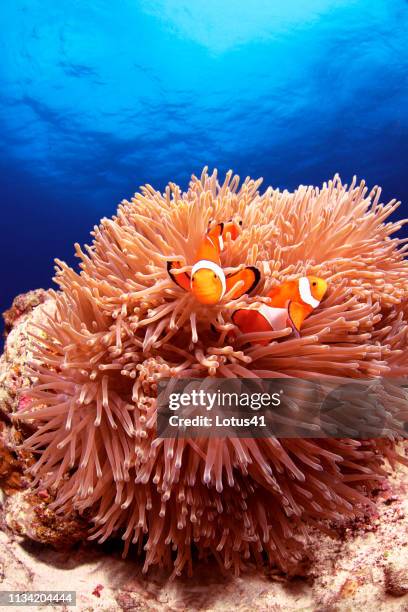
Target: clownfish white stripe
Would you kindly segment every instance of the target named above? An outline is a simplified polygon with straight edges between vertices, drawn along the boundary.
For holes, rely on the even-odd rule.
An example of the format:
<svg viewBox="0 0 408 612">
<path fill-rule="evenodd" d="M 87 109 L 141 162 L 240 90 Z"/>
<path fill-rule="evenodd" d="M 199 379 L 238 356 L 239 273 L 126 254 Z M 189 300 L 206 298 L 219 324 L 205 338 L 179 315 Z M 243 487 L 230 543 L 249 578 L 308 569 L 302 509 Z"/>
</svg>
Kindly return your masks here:
<svg viewBox="0 0 408 612">
<path fill-rule="evenodd" d="M 214 272 L 220 280 L 222 288 L 222 293 L 220 299 L 223 297 L 226 291 L 226 280 L 224 272 L 220 266 L 214 262 L 207 260 L 203 260 L 198 261 L 192 268 L 191 273 L 191 283 L 193 278 L 193 277 L 196 272 L 201 269 L 208 269 Z"/>
<path fill-rule="evenodd" d="M 261 304 L 258 309 L 258 311 L 266 320 L 274 331 L 279 331 L 283 329 L 287 326 L 288 313 L 286 309 L 282 308 L 272 307 L 268 306 L 265 304 Z"/>
<path fill-rule="evenodd" d="M 299 290 L 300 296 L 303 302 L 311 306 L 313 309 L 320 305 L 320 301 L 313 297 L 311 293 L 309 278 L 305 277 L 301 277 L 299 280 Z"/>
<path fill-rule="evenodd" d="M 223 251 L 224 246 L 224 242 L 222 236 L 220 235 L 216 237 L 207 236 L 206 238 L 210 243 L 212 247 L 220 251 L 220 252 Z M 216 242 L 216 241 L 218 241 L 218 248 Z"/>
</svg>

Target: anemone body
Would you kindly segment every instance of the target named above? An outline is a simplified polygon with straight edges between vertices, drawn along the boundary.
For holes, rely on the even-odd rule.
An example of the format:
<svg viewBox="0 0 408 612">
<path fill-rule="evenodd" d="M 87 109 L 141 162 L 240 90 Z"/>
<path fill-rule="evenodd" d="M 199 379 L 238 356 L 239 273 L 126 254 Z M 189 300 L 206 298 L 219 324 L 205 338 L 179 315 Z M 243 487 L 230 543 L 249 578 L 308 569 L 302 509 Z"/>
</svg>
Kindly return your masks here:
<svg viewBox="0 0 408 612">
<path fill-rule="evenodd" d="M 239 186 L 239 177 L 228 174 L 223 182 L 205 170 L 200 178 L 193 177 L 185 193 L 171 183 L 163 194 L 148 186 L 119 206 L 116 216 L 94 228 L 92 246 L 75 249 L 81 262 L 78 273 L 62 262 L 57 262 L 55 305 L 43 324 L 31 330 L 36 346 L 30 404 L 17 417 L 32 423 L 36 430 L 24 445 L 38 457 L 33 469 L 36 484 L 54 491 L 54 505 L 60 512 L 86 511 L 92 522 L 92 537 L 102 541 L 112 536 L 123 538 L 126 553 L 132 543 L 144 550 L 145 565 L 162 564 L 174 567 L 175 575 L 192 566 L 192 550 L 204 556 L 213 555 L 224 565 L 238 571 L 247 559 L 275 563 L 287 570 L 300 556 L 299 538 L 306 537 L 309 525 L 320 526 L 365 512 L 370 505 L 369 492 L 385 474 L 384 460 L 394 463 L 398 458 L 394 443 L 386 440 L 238 439 L 161 440 L 155 437 L 156 384 L 162 377 L 319 377 L 327 375 L 357 378 L 406 375 L 408 368 L 406 345 L 408 326 L 408 267 L 401 240 L 393 236 L 402 223 L 385 223 L 397 203 L 380 204 L 380 189 L 367 190 L 363 183 L 344 186 L 337 176 L 321 188 L 299 187 L 293 194 L 268 188 L 261 195 L 258 181 L 247 179 Z M 231 301 L 227 293 L 218 305 L 203 305 L 172 281 L 167 272 L 167 261 L 178 260 L 189 269 L 210 220 L 222 221 L 236 217 L 242 218 L 242 231 L 234 241 L 228 240 L 221 257 L 225 272 L 254 264 L 263 274 L 255 295 Z M 235 334 L 231 314 L 237 307 L 260 301 L 276 284 L 310 274 L 326 280 L 329 288 L 321 304 L 304 323 L 299 339 L 288 330 L 264 333 L 262 344 L 250 342 L 251 336 Z"/>
</svg>

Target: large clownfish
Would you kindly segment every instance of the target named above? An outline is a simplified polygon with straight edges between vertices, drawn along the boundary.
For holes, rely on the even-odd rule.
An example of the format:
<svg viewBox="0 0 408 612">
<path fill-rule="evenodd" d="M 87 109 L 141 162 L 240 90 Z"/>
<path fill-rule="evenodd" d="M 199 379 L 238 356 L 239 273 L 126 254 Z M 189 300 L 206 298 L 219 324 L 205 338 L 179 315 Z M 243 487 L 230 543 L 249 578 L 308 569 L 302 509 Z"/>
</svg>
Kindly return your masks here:
<svg viewBox="0 0 408 612">
<path fill-rule="evenodd" d="M 320 303 L 327 290 L 327 283 L 324 279 L 313 276 L 306 276 L 292 281 L 288 281 L 272 289 L 266 296 L 270 298 L 269 305 L 263 304 L 255 309 L 238 309 L 232 314 L 232 319 L 242 333 L 249 333 L 267 331 L 280 331 L 290 324 L 298 334 L 304 321 Z M 268 344 L 264 341 L 258 341 L 259 344 Z"/>
<path fill-rule="evenodd" d="M 221 266 L 220 255 L 224 247 L 224 241 L 228 233 L 233 241 L 239 235 L 239 228 L 234 221 L 226 223 L 220 223 L 209 229 L 206 234 L 196 253 L 196 263 L 192 266 L 191 275 L 185 273 L 173 274 L 174 271 L 181 267 L 180 262 L 168 262 L 167 267 L 170 276 L 174 282 L 186 291 L 191 291 L 200 303 L 211 305 L 216 304 L 221 300 L 223 296 L 231 290 L 237 282 L 242 281 L 232 294 L 230 299 L 237 299 L 246 293 L 250 293 L 258 283 L 260 278 L 260 272 L 255 266 L 249 266 L 244 269 L 226 276 Z"/>
</svg>

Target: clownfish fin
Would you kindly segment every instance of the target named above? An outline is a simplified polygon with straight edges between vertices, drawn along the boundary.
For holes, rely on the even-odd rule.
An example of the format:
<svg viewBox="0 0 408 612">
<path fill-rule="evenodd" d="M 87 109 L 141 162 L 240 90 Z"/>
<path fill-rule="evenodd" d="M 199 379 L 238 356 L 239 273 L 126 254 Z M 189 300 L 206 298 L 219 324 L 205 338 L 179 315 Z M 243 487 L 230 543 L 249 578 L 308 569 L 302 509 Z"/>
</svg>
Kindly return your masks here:
<svg viewBox="0 0 408 612">
<path fill-rule="evenodd" d="M 230 291 L 238 281 L 244 281 L 242 286 L 239 286 L 233 293 L 230 297 L 230 299 L 237 299 L 245 294 L 249 294 L 257 285 L 259 281 L 261 276 L 260 271 L 256 267 L 252 266 L 248 266 L 248 267 L 235 273 L 230 274 L 226 278 L 226 292 Z"/>
<path fill-rule="evenodd" d="M 167 261 L 167 270 L 170 277 L 177 285 L 186 291 L 189 291 L 191 283 L 190 280 L 190 276 L 186 273 L 177 274 L 173 274 L 172 271 L 177 269 L 181 267 L 180 263 L 175 261 Z"/>
<path fill-rule="evenodd" d="M 297 302 L 290 301 L 288 305 L 288 312 L 289 318 L 295 330 L 299 333 L 301 327 L 305 318 L 306 318 L 307 314 L 306 310 L 303 305 Z"/>
</svg>

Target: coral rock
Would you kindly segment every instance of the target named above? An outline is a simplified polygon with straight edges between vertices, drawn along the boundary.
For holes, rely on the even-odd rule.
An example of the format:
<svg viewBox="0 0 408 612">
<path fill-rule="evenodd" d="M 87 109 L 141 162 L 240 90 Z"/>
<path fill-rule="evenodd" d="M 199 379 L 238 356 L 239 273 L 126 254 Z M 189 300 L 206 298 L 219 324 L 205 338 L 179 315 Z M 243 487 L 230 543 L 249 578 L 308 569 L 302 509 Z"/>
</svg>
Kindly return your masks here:
<svg viewBox="0 0 408 612">
<path fill-rule="evenodd" d="M 25 437 L 32 432 L 32 427 L 12 421 L 11 417 L 20 408 L 24 407 L 26 401 L 20 390 L 32 383 L 27 370 L 27 363 L 32 355 L 32 346 L 28 330 L 29 323 L 42 320 L 44 312 L 52 308 L 52 302 L 47 291 L 41 289 L 17 296 L 12 306 L 4 315 L 6 324 L 7 335 L 4 353 L 0 359 L 0 487 L 3 503 L 1 525 L 8 531 L 57 548 L 69 548 L 74 543 L 86 538 L 87 521 L 76 514 L 59 516 L 48 506 L 53 500 L 46 490 L 37 490 L 35 494 L 32 489 L 32 479 L 30 469 L 34 462 L 33 455 L 20 447 Z"/>
<path fill-rule="evenodd" d="M 388 594 L 396 597 L 400 597 L 408 594 L 408 569 L 407 558 L 401 562 L 401 560 L 396 560 L 386 565 L 385 570 L 385 589 Z"/>
</svg>

